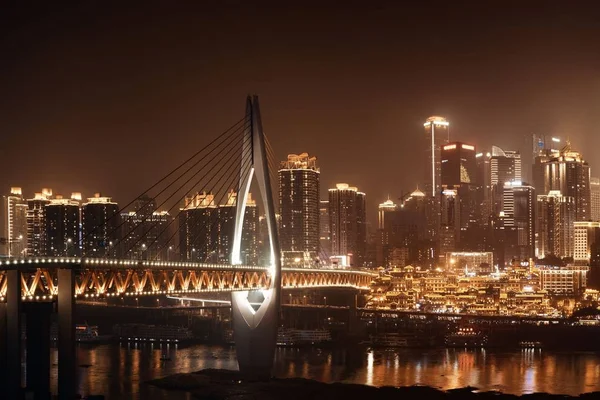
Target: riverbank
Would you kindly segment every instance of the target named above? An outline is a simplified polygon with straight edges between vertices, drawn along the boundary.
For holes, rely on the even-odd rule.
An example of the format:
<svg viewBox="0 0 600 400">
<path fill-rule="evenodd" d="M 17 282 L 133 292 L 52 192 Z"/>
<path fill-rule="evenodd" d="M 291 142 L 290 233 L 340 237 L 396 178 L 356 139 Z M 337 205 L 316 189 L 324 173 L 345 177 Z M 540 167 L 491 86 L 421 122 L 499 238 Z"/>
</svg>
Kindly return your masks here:
<svg viewBox="0 0 600 400">
<path fill-rule="evenodd" d="M 343 398 L 347 399 L 394 400 L 398 399 L 409 400 L 432 400 L 487 399 L 492 398 L 496 400 L 513 399 L 595 399 L 600 398 L 600 392 L 587 393 L 577 396 L 554 395 L 543 393 L 526 394 L 520 396 L 500 393 L 495 391 L 483 392 L 471 387 L 444 391 L 424 386 L 392 387 L 379 387 L 355 384 L 341 383 L 325 383 L 314 380 L 299 378 L 274 378 L 265 381 L 247 380 L 237 371 L 211 369 L 206 369 L 197 372 L 176 374 L 147 382 L 162 389 L 190 392 L 196 399 L 205 400 L 248 400 L 263 399 L 268 400 L 283 399 L 290 400 L 311 398 L 315 400 Z"/>
</svg>

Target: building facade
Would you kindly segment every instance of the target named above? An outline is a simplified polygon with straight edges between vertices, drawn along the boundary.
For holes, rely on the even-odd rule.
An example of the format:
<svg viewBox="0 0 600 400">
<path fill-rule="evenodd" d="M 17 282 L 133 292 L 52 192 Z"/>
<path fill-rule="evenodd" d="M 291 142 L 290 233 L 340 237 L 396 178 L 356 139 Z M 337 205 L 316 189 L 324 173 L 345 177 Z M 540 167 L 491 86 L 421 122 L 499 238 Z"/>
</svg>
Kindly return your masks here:
<svg viewBox="0 0 600 400">
<path fill-rule="evenodd" d="M 600 222 L 600 178 L 590 177 L 590 184 L 591 218 L 592 221 Z"/>
<path fill-rule="evenodd" d="M 21 187 L 11 187 L 10 194 L 1 198 L 0 223 L 0 255 L 11 257 L 17 257 L 25 255 L 25 251 L 27 247 L 27 202 L 23 199 Z"/>
<path fill-rule="evenodd" d="M 442 189 L 442 175 L 441 158 L 442 147 L 449 142 L 449 123 L 445 118 L 438 116 L 433 116 L 428 118 L 424 124 L 426 157 L 425 193 L 427 197 L 427 234 L 430 239 L 436 240 L 440 227 L 440 202 L 439 195 Z"/>
<path fill-rule="evenodd" d="M 310 157 L 306 152 L 299 155 L 289 154 L 287 160 L 282 162 L 278 171 L 279 179 L 279 200 L 280 220 L 279 233 L 284 265 L 291 265 L 313 267 L 319 265 L 319 242 L 320 238 L 319 231 L 320 226 L 319 215 L 320 171 L 318 167 L 316 157 Z"/>
<path fill-rule="evenodd" d="M 523 260 L 528 259 L 534 256 L 535 244 L 535 212 L 536 206 L 535 189 L 528 184 L 517 181 L 504 183 L 501 218 L 505 237 L 504 246 L 504 260 L 517 259 Z"/>
<path fill-rule="evenodd" d="M 367 234 L 366 229 L 366 205 L 365 194 L 356 188 L 344 183 L 338 183 L 335 188 L 329 190 L 329 214 L 332 256 L 346 256 L 352 266 L 363 266 L 363 264 L 366 253 Z"/>
<path fill-rule="evenodd" d="M 80 197 L 74 196 L 70 199 L 65 199 L 60 196 L 56 196 L 56 198 L 51 200 L 45 207 L 45 256 L 56 257 L 63 256 L 72 257 L 80 255 L 80 208 L 79 203 Z"/>
<path fill-rule="evenodd" d="M 573 197 L 564 196 L 558 191 L 551 191 L 546 195 L 537 195 L 537 210 L 536 214 L 537 222 L 537 230 L 536 257 L 543 258 L 550 253 L 560 258 L 573 257 L 574 242 L 575 203 Z"/>
<path fill-rule="evenodd" d="M 41 193 L 35 193 L 34 197 L 27 200 L 27 247 L 26 254 L 29 256 L 41 256 L 45 255 L 46 247 L 45 210 L 45 206 L 50 203 L 50 200 L 52 196 L 52 189 L 43 189 Z"/>
<path fill-rule="evenodd" d="M 118 255 L 116 243 L 119 237 L 119 209 L 118 204 L 109 197 L 102 196 L 100 193 L 96 193 L 93 198 L 88 198 L 81 208 L 82 234 L 82 255 L 85 257 L 115 257 Z"/>
</svg>

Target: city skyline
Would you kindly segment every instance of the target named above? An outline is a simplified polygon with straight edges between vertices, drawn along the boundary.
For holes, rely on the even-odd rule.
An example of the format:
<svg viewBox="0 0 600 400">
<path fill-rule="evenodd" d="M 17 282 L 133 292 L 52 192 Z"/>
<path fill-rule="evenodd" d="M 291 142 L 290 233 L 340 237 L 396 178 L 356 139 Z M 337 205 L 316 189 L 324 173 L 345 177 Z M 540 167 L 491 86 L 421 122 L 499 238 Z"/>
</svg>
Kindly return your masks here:
<svg viewBox="0 0 600 400">
<path fill-rule="evenodd" d="M 598 63 L 589 29 L 594 18 L 583 9 L 520 7 L 521 14 L 479 6 L 460 13 L 441 5 L 427 30 L 420 29 L 417 16 L 429 14 L 426 5 L 370 7 L 365 14 L 350 5 L 342 18 L 333 18 L 335 10 L 326 6 L 319 9 L 314 22 L 309 9 L 290 18 L 280 7 L 273 7 L 262 18 L 251 8 L 239 6 L 246 16 L 241 20 L 228 14 L 225 5 L 207 9 L 192 5 L 164 8 L 149 2 L 144 14 L 131 19 L 137 9 L 124 7 L 119 16 L 88 6 L 68 7 L 58 13 L 48 9 L 39 11 L 33 24 L 18 24 L 19 17 L 5 23 L 2 43 L 7 55 L 0 78 L 6 90 L 0 113 L 9 137 L 0 151 L 0 168 L 13 172 L 0 180 L 3 187 L 22 186 L 27 193 L 45 185 L 65 194 L 75 190 L 90 194 L 100 191 L 121 201 L 133 198 L 150 180 L 175 163 L 188 148 L 201 147 L 209 134 L 223 129 L 240 112 L 239 99 L 251 91 L 260 94 L 265 106 L 266 129 L 273 134 L 273 146 L 280 160 L 290 153 L 308 152 L 320 158 L 323 172 L 321 199 L 337 182 L 352 182 L 368 194 L 369 222 L 373 225 L 376 206 L 390 194 L 395 197 L 413 190 L 422 179 L 422 166 L 413 174 L 404 174 L 405 166 L 418 162 L 418 153 L 409 151 L 420 143 L 423 121 L 431 115 L 441 115 L 451 121 L 450 140 L 520 151 L 528 165 L 531 133 L 570 138 L 574 147 L 581 150 L 592 167 L 600 165 L 598 155 L 584 150 L 600 144 L 594 132 L 597 81 L 590 66 Z M 254 18 L 269 20 L 240 48 L 247 23 Z M 207 27 L 221 24 L 227 27 L 214 43 L 205 40 Z M 368 29 L 369 47 L 351 29 L 358 20 Z M 361 154 L 360 162 L 340 163 L 335 154 Z M 27 163 L 18 162 L 19 149 L 27 147 L 31 154 Z M 309 63 L 299 70 L 296 61 L 308 58 L 325 60 L 320 64 Z M 360 140 L 343 141 L 344 137 L 359 138 L 368 134 L 370 146 L 359 146 Z M 293 31 L 311 21 L 311 34 L 304 36 Z M 236 60 L 247 69 L 215 68 Z M 329 46 L 342 35 L 349 35 L 335 51 Z M 96 44 L 87 50 L 78 45 L 85 37 Z M 144 151 L 151 152 L 156 162 L 144 165 Z M 160 35 L 150 28 L 159 21 L 166 27 Z M 26 73 L 39 64 L 48 65 L 33 76 Z M 52 155 L 67 150 L 69 163 Z M 452 21 L 457 30 L 445 30 L 445 18 Z M 430 53 L 440 62 L 421 62 Z M 275 56 L 263 57 L 273 48 L 280 49 Z M 34 41 L 45 28 L 45 41 Z M 552 27 L 563 27 L 559 39 Z M 476 39 L 464 25 L 477 30 Z M 192 57 L 191 48 L 203 55 Z M 82 182 L 75 189 L 69 182 Z M 37 146 L 26 146 L 31 139 Z M 212 24 L 197 23 L 205 19 Z"/>
</svg>

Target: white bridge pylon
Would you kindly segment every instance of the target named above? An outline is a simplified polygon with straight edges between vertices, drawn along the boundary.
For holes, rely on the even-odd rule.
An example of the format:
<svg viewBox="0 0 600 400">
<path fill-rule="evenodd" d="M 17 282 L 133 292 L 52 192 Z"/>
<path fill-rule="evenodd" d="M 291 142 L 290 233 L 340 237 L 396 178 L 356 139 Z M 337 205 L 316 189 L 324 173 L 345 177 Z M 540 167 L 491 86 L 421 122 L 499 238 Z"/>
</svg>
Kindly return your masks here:
<svg viewBox="0 0 600 400">
<path fill-rule="evenodd" d="M 247 163 L 242 156 L 239 191 L 237 197 L 235 226 L 231 258 L 232 266 L 241 264 L 241 247 L 243 222 L 246 204 L 252 180 L 256 178 L 266 218 L 270 248 L 270 254 L 268 270 L 271 277 L 270 288 L 259 290 L 232 292 L 232 309 L 234 337 L 239 368 L 242 373 L 267 377 L 271 376 L 279 322 L 279 316 L 281 285 L 281 255 L 275 216 L 275 211 L 268 164 L 265 139 L 262 127 L 258 96 L 248 96 L 246 106 L 247 127 L 243 131 L 242 154 L 250 154 L 250 170 L 246 172 Z"/>
</svg>

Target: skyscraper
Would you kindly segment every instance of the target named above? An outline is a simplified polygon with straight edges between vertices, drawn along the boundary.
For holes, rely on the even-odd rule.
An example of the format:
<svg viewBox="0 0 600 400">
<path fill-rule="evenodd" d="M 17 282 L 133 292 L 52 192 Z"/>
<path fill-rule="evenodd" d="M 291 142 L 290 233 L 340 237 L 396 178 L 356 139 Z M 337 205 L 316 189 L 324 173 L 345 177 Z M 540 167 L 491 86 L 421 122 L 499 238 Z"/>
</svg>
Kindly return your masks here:
<svg viewBox="0 0 600 400">
<path fill-rule="evenodd" d="M 530 258 L 534 256 L 535 242 L 535 210 L 536 206 L 535 191 L 533 187 L 525 183 L 518 181 L 505 182 L 504 186 L 501 217 L 505 234 L 504 260 L 507 261 L 514 258 L 522 260 Z"/>
<path fill-rule="evenodd" d="M 459 194 L 457 189 L 451 189 L 445 188 L 440 195 L 440 203 L 441 215 L 439 237 L 439 257 L 444 258 L 446 253 L 456 251 L 457 249 L 457 245 L 460 241 L 461 225 L 461 218 Z"/>
<path fill-rule="evenodd" d="M 318 167 L 316 157 L 310 157 L 306 152 L 299 155 L 289 154 L 287 160 L 281 163 L 279 171 L 279 195 L 281 220 L 279 234 L 284 265 L 291 265 L 316 266 L 319 261 L 319 195 L 320 185 L 319 181 L 320 171 Z"/>
<path fill-rule="evenodd" d="M 365 194 L 361 192 L 355 187 L 351 187 L 345 183 L 338 183 L 335 188 L 329 189 L 329 215 L 331 239 L 332 256 L 346 257 L 350 260 L 348 265 L 358 266 L 362 266 L 366 252 L 366 244 L 367 240 L 366 227 L 366 209 Z"/>
<path fill-rule="evenodd" d="M 27 246 L 27 202 L 23 199 L 22 192 L 20 187 L 11 187 L 11 193 L 7 196 L 2 196 L 0 215 L 0 255 L 13 256 L 17 257 L 23 255 Z"/>
<path fill-rule="evenodd" d="M 185 198 L 184 207 L 180 210 L 179 219 L 179 224 L 180 256 L 182 260 L 196 262 L 214 262 L 218 261 L 219 222 L 219 210 L 215 202 L 214 195 L 203 192 Z"/>
<path fill-rule="evenodd" d="M 588 221 L 592 219 L 591 210 L 590 167 L 579 152 L 572 150 L 570 143 L 568 141 L 566 145 L 555 157 L 544 163 L 545 169 L 545 186 L 546 190 L 559 190 L 563 196 L 569 196 L 574 198 L 575 202 L 575 221 Z"/>
<path fill-rule="evenodd" d="M 257 265 L 259 254 L 259 217 L 256 202 L 249 193 L 247 199 L 242 230 L 241 251 L 241 259 L 243 264 L 248 265 Z M 219 216 L 218 222 L 219 226 L 218 238 L 219 246 L 219 262 L 230 263 L 235 225 L 235 218 L 237 197 L 237 193 L 232 191 L 228 193 L 226 203 L 219 206 L 218 212 Z"/>
<path fill-rule="evenodd" d="M 69 199 L 65 199 L 61 196 L 57 195 L 55 199 L 51 199 L 49 203 L 45 206 L 45 255 L 52 257 L 65 256 L 72 257 L 80 255 L 79 241 L 80 223 L 80 210 L 79 203 L 76 195 Z"/>
<path fill-rule="evenodd" d="M 127 212 L 121 213 L 121 229 L 119 242 L 117 251 L 120 257 L 130 259 L 141 259 L 162 261 L 163 260 L 172 260 L 174 255 L 172 252 L 174 248 L 172 239 L 175 233 L 175 228 L 173 223 L 173 217 L 166 211 L 157 211 L 156 200 L 147 196 L 143 196 L 135 200 L 133 204 L 133 210 Z"/>
<path fill-rule="evenodd" d="M 50 199 L 52 196 L 52 189 L 43 189 L 41 193 L 35 193 L 33 198 L 27 200 L 27 249 L 26 251 L 28 256 L 41 256 L 45 255 L 46 245 L 45 216 L 45 206 L 50 203 Z"/>
<path fill-rule="evenodd" d="M 563 196 L 559 191 L 551 191 L 546 195 L 537 195 L 537 208 L 536 217 L 538 221 L 537 225 L 537 233 L 536 256 L 543 259 L 547 254 L 551 254 L 561 258 L 573 256 L 573 227 L 575 215 L 575 206 L 573 197 Z"/>
<path fill-rule="evenodd" d="M 120 223 L 119 218 L 119 208 L 117 203 L 112 201 L 111 197 L 103 197 L 100 193 L 96 193 L 93 198 L 87 198 L 88 202 L 83 204 L 81 208 L 82 232 L 82 255 L 85 257 L 116 257 L 116 251 L 115 245 L 119 236 L 118 228 Z"/>
<path fill-rule="evenodd" d="M 591 214 L 591 220 L 593 221 L 600 222 L 600 178 L 595 178 L 590 178 Z"/>
<path fill-rule="evenodd" d="M 519 151 L 506 151 L 496 146 L 492 146 L 490 162 L 490 183 L 492 188 L 493 208 L 494 213 L 497 214 L 501 211 L 502 198 L 504 190 L 504 184 L 507 182 L 522 182 L 522 172 L 521 157 Z"/>
<path fill-rule="evenodd" d="M 329 204 L 329 200 L 320 200 L 319 219 L 319 235 L 320 253 L 321 263 L 327 264 L 331 255 L 331 234 L 330 227 Z"/>
<path fill-rule="evenodd" d="M 583 221 L 579 222 L 577 220 L 574 224 L 574 252 L 573 256 L 575 265 L 590 266 L 588 277 L 589 286 L 595 289 L 600 289 L 600 222 Z"/>
<path fill-rule="evenodd" d="M 441 173 L 441 156 L 442 146 L 449 142 L 449 123 L 445 118 L 438 116 L 432 116 L 426 120 L 424 124 L 426 147 L 426 162 L 425 193 L 428 200 L 427 217 L 428 235 L 431 239 L 435 239 L 439 230 L 440 222 L 440 200 L 439 196 L 442 190 Z"/>
</svg>

